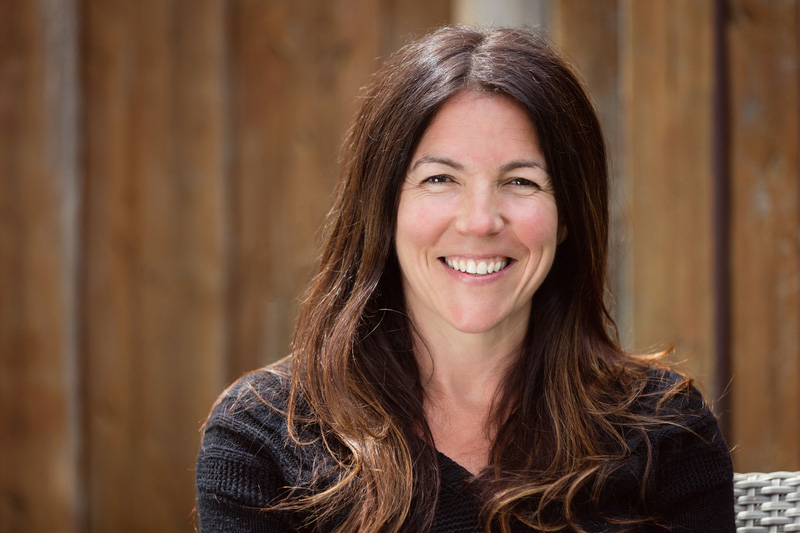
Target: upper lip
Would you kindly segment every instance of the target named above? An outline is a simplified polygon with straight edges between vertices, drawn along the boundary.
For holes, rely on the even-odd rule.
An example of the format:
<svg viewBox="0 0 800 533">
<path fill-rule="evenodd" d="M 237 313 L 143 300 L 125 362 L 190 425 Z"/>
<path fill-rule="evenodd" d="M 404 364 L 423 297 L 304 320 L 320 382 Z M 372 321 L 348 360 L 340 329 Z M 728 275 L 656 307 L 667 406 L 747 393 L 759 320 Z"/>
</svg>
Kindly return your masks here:
<svg viewBox="0 0 800 533">
<path fill-rule="evenodd" d="M 447 255 L 439 257 L 439 260 L 445 263 L 474 263 L 478 264 L 483 263 L 483 264 L 503 263 L 507 265 L 513 261 L 514 259 L 505 255 L 477 256 L 471 255 Z"/>
<path fill-rule="evenodd" d="M 479 261 L 497 261 L 508 260 L 513 259 L 509 256 L 504 254 L 460 254 L 456 253 L 454 254 L 448 254 L 440 256 L 440 258 L 445 259 L 459 259 Z"/>
</svg>

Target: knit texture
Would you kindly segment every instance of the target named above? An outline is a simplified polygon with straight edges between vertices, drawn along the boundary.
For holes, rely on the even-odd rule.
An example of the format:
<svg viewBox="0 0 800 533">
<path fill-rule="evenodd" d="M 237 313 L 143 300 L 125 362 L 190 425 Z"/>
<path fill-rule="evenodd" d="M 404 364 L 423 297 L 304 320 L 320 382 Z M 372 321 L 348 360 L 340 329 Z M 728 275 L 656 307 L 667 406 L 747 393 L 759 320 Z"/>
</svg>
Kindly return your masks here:
<svg viewBox="0 0 800 533">
<path fill-rule="evenodd" d="M 263 369 L 247 375 L 238 381 L 221 396 L 207 421 L 196 470 L 198 520 L 201 533 L 236 532 L 271 533 L 293 531 L 335 531 L 337 523 L 307 525 L 308 517 L 298 512 L 263 511 L 265 507 L 284 499 L 293 487 L 307 486 L 315 472 L 324 472 L 331 459 L 312 429 L 301 430 L 301 439 L 312 444 L 300 446 L 289 439 L 284 412 L 288 395 L 287 380 Z M 627 531 L 735 532 L 733 505 L 733 471 L 731 461 L 714 416 L 697 392 L 676 399 L 679 409 L 687 414 L 680 427 L 667 423 L 649 432 L 646 439 L 653 448 L 655 460 L 648 488 L 650 496 L 645 509 L 631 509 L 631 503 L 640 489 L 639 479 L 645 467 L 645 451 L 647 444 L 640 435 L 629 438 L 632 456 L 605 485 L 601 502 L 605 516 L 623 516 L 632 512 L 656 514 L 660 523 L 639 525 Z M 442 454 L 438 454 L 441 479 L 432 532 L 453 533 L 482 531 L 478 520 L 480 505 L 470 487 L 468 471 Z M 577 510 L 585 527 L 592 531 L 621 531 L 621 527 L 606 523 L 587 506 Z M 677 378 L 669 373 L 654 380 L 651 387 L 662 387 Z M 514 531 L 532 531 L 520 523 L 514 523 Z M 641 409 L 652 408 L 643 400 Z"/>
</svg>

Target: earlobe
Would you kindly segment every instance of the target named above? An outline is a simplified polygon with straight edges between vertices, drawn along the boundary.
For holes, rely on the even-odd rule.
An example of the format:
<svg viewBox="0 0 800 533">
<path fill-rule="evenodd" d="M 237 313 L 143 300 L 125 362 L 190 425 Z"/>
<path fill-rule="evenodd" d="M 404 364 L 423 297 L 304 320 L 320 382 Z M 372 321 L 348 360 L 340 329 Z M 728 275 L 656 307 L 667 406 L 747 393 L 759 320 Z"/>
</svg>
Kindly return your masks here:
<svg viewBox="0 0 800 533">
<path fill-rule="evenodd" d="M 568 233 L 566 225 L 562 224 L 559 229 L 558 232 L 558 239 L 557 243 L 560 245 L 566 238 Z"/>
</svg>

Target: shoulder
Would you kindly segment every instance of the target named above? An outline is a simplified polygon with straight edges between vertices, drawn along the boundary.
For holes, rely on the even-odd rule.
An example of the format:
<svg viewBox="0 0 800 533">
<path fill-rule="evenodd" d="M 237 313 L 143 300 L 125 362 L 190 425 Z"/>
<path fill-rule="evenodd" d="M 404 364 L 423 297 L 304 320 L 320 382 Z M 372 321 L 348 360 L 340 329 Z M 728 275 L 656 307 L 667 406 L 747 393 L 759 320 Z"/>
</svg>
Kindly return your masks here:
<svg viewBox="0 0 800 533">
<path fill-rule="evenodd" d="M 648 369 L 639 385 L 633 409 L 639 414 L 647 418 L 651 418 L 655 424 L 662 423 L 666 426 L 676 426 L 700 424 L 712 422 L 716 425 L 716 419 L 705 399 L 691 379 L 676 371 L 665 367 L 657 366 Z"/>
<path fill-rule="evenodd" d="M 733 469 L 728 447 L 720 430 L 716 417 L 700 392 L 690 379 L 680 373 L 661 366 L 654 365 L 640 373 L 634 386 L 635 396 L 628 412 L 631 417 L 624 425 L 627 449 L 623 460 L 616 464 L 616 469 L 609 479 L 608 490 L 614 501 L 621 501 L 615 496 L 625 491 L 633 500 L 639 493 L 644 496 L 642 512 L 659 520 L 675 530 L 698 531 L 728 531 L 733 507 Z M 717 526 L 707 526 L 717 520 Z"/>
<path fill-rule="evenodd" d="M 203 448 L 218 442 L 217 435 L 224 434 L 226 444 L 237 443 L 241 449 L 246 444 L 259 450 L 282 454 L 301 449 L 317 440 L 319 436 L 300 393 L 292 400 L 291 366 L 287 364 L 277 364 L 245 374 L 226 389 L 216 401 L 204 426 Z M 232 440 L 231 435 L 237 436 Z"/>
<path fill-rule="evenodd" d="M 635 391 L 628 412 L 628 421 L 623 423 L 623 430 L 632 459 L 641 458 L 652 458 L 658 464 L 691 457 L 695 454 L 716 457 L 723 463 L 730 463 L 729 452 L 715 415 L 701 393 L 689 378 L 678 372 L 668 368 L 654 365 L 641 373 L 633 389 Z"/>
<path fill-rule="evenodd" d="M 206 423 L 206 429 L 212 424 L 227 423 L 235 421 L 246 425 L 250 422 L 263 422 L 274 419 L 283 419 L 290 394 L 290 369 L 286 364 L 259 369 L 245 374 L 228 387 L 217 399 Z"/>
<path fill-rule="evenodd" d="M 673 442 L 677 438 L 682 438 L 719 449 L 727 453 L 727 449 L 719 429 L 717 418 L 701 393 L 690 379 L 678 372 L 664 367 L 652 367 L 647 370 L 637 388 L 638 392 L 631 407 L 632 414 L 641 421 L 639 436 L 646 434 L 651 444 L 659 446 Z"/>
<path fill-rule="evenodd" d="M 241 531 L 257 531 L 272 532 L 297 530 L 295 514 L 273 508 L 269 513 L 260 511 L 283 501 L 292 494 L 293 488 L 306 484 L 322 455 L 317 441 L 309 432 L 308 425 L 295 432 L 289 430 L 291 386 L 290 371 L 287 366 L 274 366 L 249 373 L 239 379 L 220 395 L 213 407 L 204 427 L 202 443 L 198 454 L 196 466 L 197 513 L 200 531 L 230 532 Z"/>
<path fill-rule="evenodd" d="M 236 442 L 242 443 L 248 441 L 275 444 L 276 449 L 281 447 L 277 439 L 284 440 L 288 435 L 286 428 L 286 414 L 290 396 L 290 389 L 288 369 L 280 367 L 267 367 L 244 375 L 227 388 L 218 398 L 214 404 L 204 426 L 203 446 L 214 445 L 216 441 L 215 436 L 222 434 L 227 438 L 231 433 L 237 436 Z"/>
<path fill-rule="evenodd" d="M 196 473 L 198 489 L 237 499 L 247 496 L 243 502 L 255 506 L 264 506 L 276 496 L 276 488 L 303 485 L 305 479 L 320 463 L 320 446 L 316 445 L 318 437 L 307 423 L 291 432 L 289 428 L 290 370 L 285 366 L 273 366 L 249 373 L 239 379 L 223 392 L 214 405 L 204 427 L 202 443 L 198 456 Z"/>
<path fill-rule="evenodd" d="M 725 511 L 725 507 L 732 494 L 733 469 L 729 451 L 716 417 L 702 395 L 689 379 L 675 371 L 659 368 L 648 370 L 647 382 L 643 388 L 639 404 L 643 414 L 651 420 L 645 427 L 647 447 L 652 451 L 653 488 L 660 506 L 688 509 L 695 502 L 710 495 L 722 502 L 720 512 Z"/>
<path fill-rule="evenodd" d="M 274 462 L 274 453 L 282 448 L 280 441 L 284 441 L 285 411 L 289 390 L 284 380 L 269 369 L 262 369 L 242 376 L 222 393 L 215 402 L 203 428 L 203 437 L 199 455 L 198 467 L 207 464 L 216 464 L 222 461 L 230 464 L 241 463 L 249 468 L 266 468 L 270 462 Z M 198 469 L 198 475 L 204 472 Z"/>
</svg>

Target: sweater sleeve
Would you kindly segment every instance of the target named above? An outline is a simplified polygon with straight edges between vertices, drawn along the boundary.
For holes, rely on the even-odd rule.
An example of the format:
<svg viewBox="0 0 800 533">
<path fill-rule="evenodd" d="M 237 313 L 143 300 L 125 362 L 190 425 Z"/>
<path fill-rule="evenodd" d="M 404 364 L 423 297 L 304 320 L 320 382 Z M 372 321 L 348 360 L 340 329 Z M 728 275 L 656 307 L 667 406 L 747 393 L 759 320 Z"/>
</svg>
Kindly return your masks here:
<svg viewBox="0 0 800 533">
<path fill-rule="evenodd" d="M 722 533 L 735 531 L 735 523 L 733 491 L 733 468 L 728 448 L 720 431 L 716 418 L 693 388 L 689 396 L 684 398 L 684 412 L 688 412 L 687 424 L 680 426 L 669 426 L 652 440 L 656 461 L 654 473 L 654 508 L 663 519 L 665 528 L 653 531 L 690 532 L 714 531 Z"/>
<path fill-rule="evenodd" d="M 282 442 L 284 438 L 276 427 L 275 412 L 262 403 L 253 401 L 252 395 L 254 378 L 250 376 L 236 384 L 222 396 L 213 409 L 206 424 L 196 466 L 197 513 L 200 533 L 232 533 L 236 532 L 273 533 L 295 530 L 286 514 L 263 509 L 285 496 L 288 486 Z"/>
</svg>

